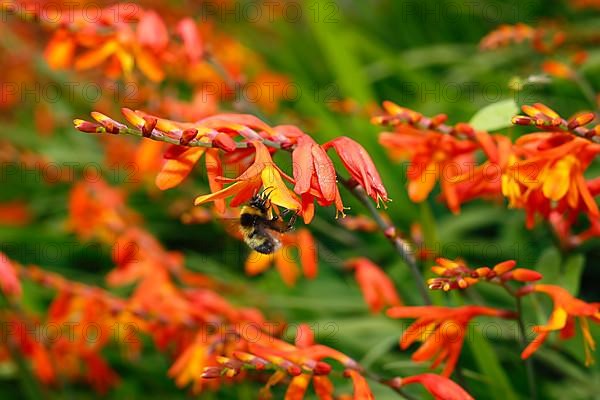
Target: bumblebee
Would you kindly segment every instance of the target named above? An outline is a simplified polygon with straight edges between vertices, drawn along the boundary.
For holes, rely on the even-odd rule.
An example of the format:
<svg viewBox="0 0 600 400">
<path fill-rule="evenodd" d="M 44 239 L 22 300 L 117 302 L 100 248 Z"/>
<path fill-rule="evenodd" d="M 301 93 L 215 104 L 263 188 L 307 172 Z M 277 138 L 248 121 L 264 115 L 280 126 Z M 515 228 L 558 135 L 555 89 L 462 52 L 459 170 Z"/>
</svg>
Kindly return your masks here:
<svg viewBox="0 0 600 400">
<path fill-rule="evenodd" d="M 240 214 L 240 230 L 243 236 L 244 241 L 249 247 L 262 254 L 271 254 L 277 250 L 281 245 L 280 241 L 273 235 L 273 232 L 285 233 L 293 228 L 297 215 L 296 213 L 291 217 L 289 222 L 286 222 L 278 216 L 269 217 L 269 212 L 271 208 L 271 203 L 269 199 L 269 194 L 265 195 L 264 192 L 254 195 L 248 203 L 242 207 Z"/>
</svg>

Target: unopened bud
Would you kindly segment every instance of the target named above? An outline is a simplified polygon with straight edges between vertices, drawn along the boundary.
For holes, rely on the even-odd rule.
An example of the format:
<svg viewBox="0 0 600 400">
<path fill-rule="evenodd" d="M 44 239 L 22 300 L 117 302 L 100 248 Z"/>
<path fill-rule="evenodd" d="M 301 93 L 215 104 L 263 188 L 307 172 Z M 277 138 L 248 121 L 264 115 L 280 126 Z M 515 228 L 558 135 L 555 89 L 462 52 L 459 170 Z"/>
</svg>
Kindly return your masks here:
<svg viewBox="0 0 600 400">
<path fill-rule="evenodd" d="M 511 119 L 512 124 L 517 125 L 527 126 L 532 124 L 532 120 L 530 117 L 524 116 L 516 116 Z"/>
<path fill-rule="evenodd" d="M 141 128 L 142 134 L 145 137 L 149 137 L 151 136 L 153 131 L 157 124 L 157 119 L 153 117 L 145 116 L 144 115 L 143 119 L 145 123 L 144 124 Z"/>
<path fill-rule="evenodd" d="M 180 140 L 180 144 L 184 146 L 188 145 L 191 141 L 195 139 L 198 133 L 198 130 L 194 128 L 188 128 L 190 129 L 186 129 L 182 132 Z"/>
<path fill-rule="evenodd" d="M 222 369 L 218 367 L 206 367 L 202 373 L 201 376 L 202 378 L 209 379 L 219 378 L 221 375 Z"/>
</svg>

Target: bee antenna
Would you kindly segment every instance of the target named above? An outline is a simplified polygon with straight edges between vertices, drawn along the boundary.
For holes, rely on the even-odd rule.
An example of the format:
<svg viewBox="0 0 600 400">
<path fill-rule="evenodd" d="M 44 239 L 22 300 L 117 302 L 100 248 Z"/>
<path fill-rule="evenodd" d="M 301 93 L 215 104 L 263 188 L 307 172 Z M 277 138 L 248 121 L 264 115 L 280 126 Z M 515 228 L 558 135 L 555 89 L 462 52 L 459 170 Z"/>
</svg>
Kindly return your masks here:
<svg viewBox="0 0 600 400">
<path fill-rule="evenodd" d="M 267 189 L 271 188 L 269 189 L 271 189 L 265 197 L 268 198 L 269 198 L 269 196 L 277 189 L 273 187 L 270 187 L 268 188 Z M 266 189 L 264 190 L 266 191 Z"/>
</svg>

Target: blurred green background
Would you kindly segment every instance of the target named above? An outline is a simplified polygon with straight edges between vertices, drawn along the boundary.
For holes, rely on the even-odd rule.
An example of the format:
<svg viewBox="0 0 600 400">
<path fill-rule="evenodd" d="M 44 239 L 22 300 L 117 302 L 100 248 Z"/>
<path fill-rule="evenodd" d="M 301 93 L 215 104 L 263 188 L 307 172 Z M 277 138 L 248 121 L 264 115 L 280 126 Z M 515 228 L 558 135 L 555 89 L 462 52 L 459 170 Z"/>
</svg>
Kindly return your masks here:
<svg viewBox="0 0 600 400">
<path fill-rule="evenodd" d="M 478 110 L 501 100 L 514 99 L 518 105 L 543 102 L 566 116 L 592 107 L 577 85 L 567 81 L 547 79 L 514 93 L 508 83 L 540 74 L 540 64 L 547 57 L 534 52 L 526 44 L 488 52 L 478 51 L 478 40 L 501 24 L 533 24 L 551 20 L 577 31 L 597 30 L 600 25 L 600 13 L 588 10 L 574 10 L 567 1 L 428 1 L 320 1 L 290 2 L 288 18 L 270 21 L 265 17 L 251 22 L 243 13 L 209 16 L 218 26 L 264 57 L 271 69 L 288 76 L 299 95 L 283 104 L 278 114 L 262 116 L 270 123 L 295 123 L 322 142 L 342 134 L 356 139 L 370 151 L 393 201 L 385 212 L 406 233 L 413 222 L 422 224 L 427 245 L 448 258 L 463 257 L 471 266 L 490 265 L 508 259 L 516 259 L 519 266 L 535 268 L 546 276 L 545 282 L 562 284 L 587 301 L 597 301 L 599 241 L 594 239 L 575 251 L 565 252 L 558 247 L 547 225 L 539 224 L 531 231 L 524 228 L 524 212 L 506 209 L 506 204 L 475 201 L 465 206 L 459 216 L 451 215 L 444 205 L 436 201 L 437 189 L 427 202 L 416 206 L 408 200 L 405 187 L 405 167 L 391 162 L 377 142 L 378 128 L 371 125 L 364 109 L 388 100 L 428 115 L 448 113 L 450 122 L 469 121 Z M 313 324 L 319 341 L 338 349 L 385 376 L 412 375 L 428 369 L 410 361 L 411 351 L 401 352 L 396 344 L 407 324 L 369 313 L 352 276 L 340 268 L 342 260 L 359 255 L 369 257 L 390 273 L 406 305 L 420 304 L 409 273 L 382 235 L 348 232 L 334 219 L 334 210 L 321 210 L 310 228 L 320 244 L 319 277 L 312 281 L 301 279 L 294 288 L 285 287 L 274 268 L 253 279 L 244 275 L 243 264 L 248 251 L 242 244 L 225 234 L 222 224 L 184 225 L 169 212 L 173 203 L 208 190 L 200 172 L 177 190 L 158 194 L 147 190 L 136 190 L 127 203 L 142 215 L 149 230 L 168 248 L 185 251 L 188 267 L 222 279 L 235 287 L 229 297 L 240 305 L 260 307 L 270 317 Z M 21 227 L 0 227 L 0 249 L 13 259 L 42 266 L 76 280 L 104 286 L 103 275 L 111 268 L 110 249 L 81 243 L 65 229 L 68 191 L 74 181 L 47 183 L 32 169 L 8 172 L 4 168 L 0 201 L 26 200 L 33 212 L 34 223 Z M 74 131 L 69 121 L 84 116 L 96 107 L 83 99 L 50 103 L 56 126 L 53 136 L 37 136 L 32 116 L 35 100 L 26 98 L 12 112 L 1 115 L 0 138 L 46 156 L 62 167 L 76 162 L 76 176 L 90 162 L 105 169 L 105 178 L 117 185 L 127 178 L 127 170 L 111 171 L 102 166 L 104 156 L 97 138 Z M 529 398 L 524 367 L 517 350 L 516 331 L 511 323 L 483 320 L 467 339 L 460 361 L 463 375 L 458 379 L 475 398 L 508 399 Z M 534 359 L 540 398 L 599 399 L 599 367 L 584 368 L 580 336 L 572 340 L 545 346 Z M 110 360 L 122 378 L 122 384 L 108 395 L 112 398 L 188 398 L 166 375 L 170 361 L 147 346 L 142 359 L 134 363 L 122 360 L 115 348 Z M 491 306 L 514 308 L 513 300 L 498 289 L 481 284 L 462 294 L 433 293 L 436 304 L 453 306 L 480 300 Z M 256 397 L 258 385 L 247 382 L 198 396 L 204 399 L 248 399 Z M 600 50 L 593 47 L 581 72 L 596 90 L 600 87 Z M 26 283 L 26 306 L 42 312 L 52 298 L 51 292 Z M 37 59 L 32 68 L 48 82 L 85 80 L 74 73 L 51 72 L 41 59 Z M 549 302 L 542 298 L 539 302 L 526 301 L 526 315 L 532 324 L 543 322 L 549 314 Z M 51 392 L 51 398 L 94 398 L 95 394 L 84 387 L 72 386 L 61 392 Z M 0 372 L 0 394 L 18 399 L 13 374 Z M 342 195 L 351 216 L 365 212 L 342 188 Z M 388 388 L 372 383 L 377 399 L 398 398 Z M 352 112 L 337 112 L 338 99 L 356 101 Z M 499 131 L 515 138 L 523 131 L 507 127 Z M 15 50 L 13 38 L 5 36 L 0 45 Z M 598 162 L 589 170 L 592 177 L 599 174 Z M 415 396 L 425 396 L 418 387 L 409 389 Z M 171 1 L 197 11 L 186 2 Z M 598 327 L 592 326 L 595 338 L 600 337 Z M 240 2 L 241 11 L 252 2 Z M 147 8 L 158 2 L 141 2 Z"/>
</svg>

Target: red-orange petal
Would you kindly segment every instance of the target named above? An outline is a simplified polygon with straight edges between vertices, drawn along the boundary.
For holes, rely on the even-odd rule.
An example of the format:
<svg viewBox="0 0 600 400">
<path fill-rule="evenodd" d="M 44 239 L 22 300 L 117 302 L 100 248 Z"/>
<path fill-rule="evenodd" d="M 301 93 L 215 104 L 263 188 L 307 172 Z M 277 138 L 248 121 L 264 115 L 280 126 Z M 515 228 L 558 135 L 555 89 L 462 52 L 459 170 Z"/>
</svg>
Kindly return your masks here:
<svg viewBox="0 0 600 400">
<path fill-rule="evenodd" d="M 313 237 L 308 229 L 299 229 L 297 233 L 297 238 L 298 250 L 300 254 L 300 259 L 304 276 L 310 279 L 316 278 L 317 273 L 317 266 L 318 262 L 317 257 L 317 251 L 316 244 Z"/>
<path fill-rule="evenodd" d="M 406 377 L 401 380 L 402 385 L 406 385 L 415 383 L 419 383 L 423 385 L 427 391 L 431 393 L 437 400 L 474 400 L 463 388 L 451 380 L 443 376 L 429 373 Z"/>
<path fill-rule="evenodd" d="M 174 159 L 167 160 L 156 178 L 156 184 L 159 189 L 164 190 L 172 188 L 180 184 L 189 174 L 199 159 L 205 153 L 206 148 L 197 147 L 195 148 L 190 148 Z"/>
</svg>

